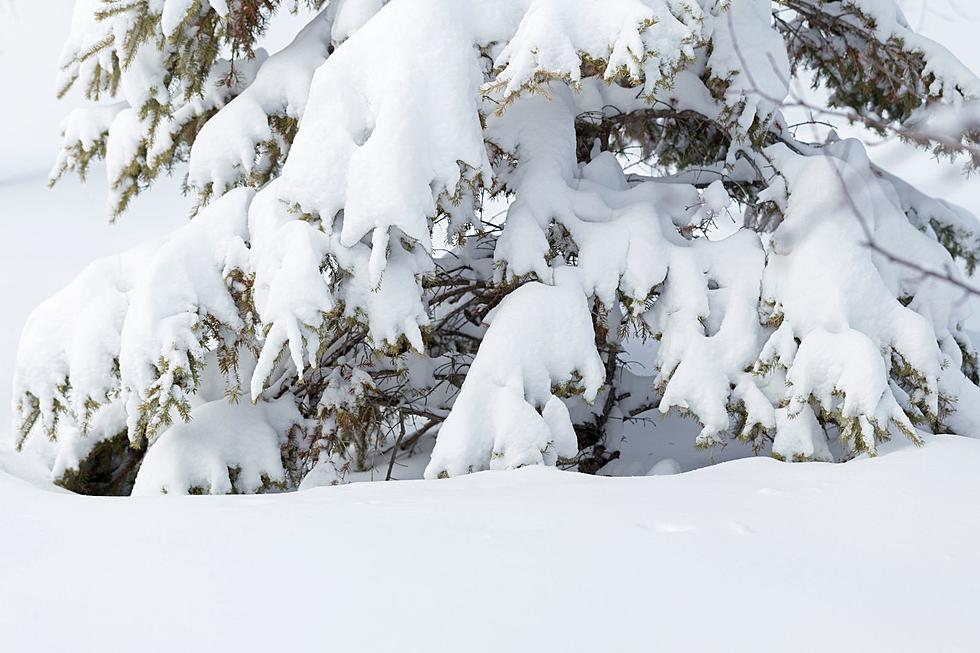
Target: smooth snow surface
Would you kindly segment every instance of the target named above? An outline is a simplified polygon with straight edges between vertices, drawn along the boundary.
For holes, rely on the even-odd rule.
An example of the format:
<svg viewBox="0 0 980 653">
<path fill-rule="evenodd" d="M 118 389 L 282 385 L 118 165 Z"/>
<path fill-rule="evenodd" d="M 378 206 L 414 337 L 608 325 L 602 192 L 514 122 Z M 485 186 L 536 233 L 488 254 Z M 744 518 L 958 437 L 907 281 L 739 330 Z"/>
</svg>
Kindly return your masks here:
<svg viewBox="0 0 980 653">
<path fill-rule="evenodd" d="M 675 476 L 614 479 L 591 477 L 537 467 L 508 472 L 486 472 L 444 481 L 357 484 L 275 496 L 92 498 L 45 492 L 0 472 L 0 635 L 5 653 L 62 651 L 149 652 L 345 650 L 350 651 L 778 651 L 947 652 L 980 650 L 980 547 L 980 515 L 963 501 L 980 495 L 980 441 L 939 436 L 918 450 L 908 445 L 874 459 L 839 465 L 812 463 L 787 465 L 768 459 L 747 459 Z"/>
</svg>

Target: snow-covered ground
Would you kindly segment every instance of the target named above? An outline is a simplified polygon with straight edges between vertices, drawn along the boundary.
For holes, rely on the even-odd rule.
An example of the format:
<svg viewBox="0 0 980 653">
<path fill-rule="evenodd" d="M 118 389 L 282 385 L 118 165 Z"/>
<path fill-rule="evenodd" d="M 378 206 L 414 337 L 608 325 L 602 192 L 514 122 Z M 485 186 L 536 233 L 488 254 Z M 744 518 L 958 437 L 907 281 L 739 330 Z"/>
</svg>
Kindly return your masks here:
<svg viewBox="0 0 980 653">
<path fill-rule="evenodd" d="M 980 650 L 980 514 L 968 500 L 980 496 L 980 441 L 948 437 L 846 465 L 781 463 L 759 458 L 736 461 L 677 476 L 606 479 L 536 468 L 483 473 L 446 481 L 359 484 L 272 496 L 122 498 L 87 498 L 41 490 L 0 473 L 0 651 L 142 652 L 343 650 L 350 651 L 753 651 L 971 652 Z"/>
</svg>

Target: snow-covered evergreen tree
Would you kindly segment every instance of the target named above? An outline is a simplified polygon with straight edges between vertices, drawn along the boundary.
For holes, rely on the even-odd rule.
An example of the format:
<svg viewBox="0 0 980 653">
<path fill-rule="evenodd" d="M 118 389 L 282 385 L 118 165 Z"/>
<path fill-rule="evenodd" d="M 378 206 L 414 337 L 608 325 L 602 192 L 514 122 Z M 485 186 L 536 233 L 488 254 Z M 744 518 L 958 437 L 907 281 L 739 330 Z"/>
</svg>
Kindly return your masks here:
<svg viewBox="0 0 980 653">
<path fill-rule="evenodd" d="M 383 479 L 395 458 L 421 459 L 430 478 L 542 463 L 595 471 L 616 457 L 623 425 L 657 411 L 688 414 L 701 425 L 696 444 L 709 448 L 736 439 L 785 460 L 843 460 L 891 437 L 918 439 L 917 430 L 980 434 L 977 354 L 964 332 L 963 267 L 972 273 L 979 251 L 974 217 L 876 168 L 856 140 L 804 141 L 786 118 L 792 84 L 816 82 L 829 91 L 825 110 L 980 167 L 980 81 L 939 45 L 912 31 L 894 0 L 152 0 L 79 0 L 64 53 L 62 88 L 80 88 L 92 103 L 68 116 L 53 179 L 104 157 L 114 216 L 160 175 L 186 170 L 186 187 L 201 200 L 196 217 L 165 241 L 96 262 L 33 313 L 21 342 L 15 382 L 16 425 L 22 443 L 51 438 L 53 473 L 67 487 L 86 492 L 252 492 L 342 481 L 372 469 Z M 289 9 L 311 15 L 290 46 L 270 56 L 258 45 L 270 22 Z M 628 365 L 627 348 L 647 338 L 657 342 L 655 370 L 645 376 Z M 730 213 L 745 227 L 725 237 L 714 220 Z"/>
</svg>

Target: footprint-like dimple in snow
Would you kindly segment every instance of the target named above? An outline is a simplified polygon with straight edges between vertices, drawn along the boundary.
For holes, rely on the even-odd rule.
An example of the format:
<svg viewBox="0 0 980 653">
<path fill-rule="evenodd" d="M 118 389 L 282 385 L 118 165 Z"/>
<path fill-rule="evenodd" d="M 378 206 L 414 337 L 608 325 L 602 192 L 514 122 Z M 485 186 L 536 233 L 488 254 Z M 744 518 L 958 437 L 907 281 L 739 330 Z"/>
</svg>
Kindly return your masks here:
<svg viewBox="0 0 980 653">
<path fill-rule="evenodd" d="M 655 530 L 659 533 L 678 533 L 689 532 L 695 530 L 694 526 L 689 524 L 673 523 L 663 522 L 655 524 Z"/>
<path fill-rule="evenodd" d="M 754 534 L 755 530 L 745 524 L 740 522 L 734 521 L 729 523 L 729 527 L 732 532 L 736 534 L 743 535 L 747 535 Z"/>
</svg>

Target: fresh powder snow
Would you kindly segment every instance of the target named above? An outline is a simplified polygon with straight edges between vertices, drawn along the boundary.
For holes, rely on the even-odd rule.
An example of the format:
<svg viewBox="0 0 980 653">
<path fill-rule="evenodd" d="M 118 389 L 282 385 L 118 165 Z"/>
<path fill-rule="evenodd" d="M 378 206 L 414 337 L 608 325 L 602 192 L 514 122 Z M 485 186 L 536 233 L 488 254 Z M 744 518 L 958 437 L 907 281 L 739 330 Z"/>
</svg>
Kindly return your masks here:
<svg viewBox="0 0 980 653">
<path fill-rule="evenodd" d="M 980 261 L 980 194 L 961 168 L 980 169 L 980 59 L 967 9 L 951 0 L 340 0 L 303 3 L 242 0 L 0 0 L 0 73 L 14 99 L 0 104 L 0 210 L 7 218 L 0 259 L 0 415 L 13 429 L 0 428 L 0 651 L 261 651 L 336 647 L 356 651 L 977 651 L 980 538 L 980 370 L 974 268 Z"/>
</svg>

